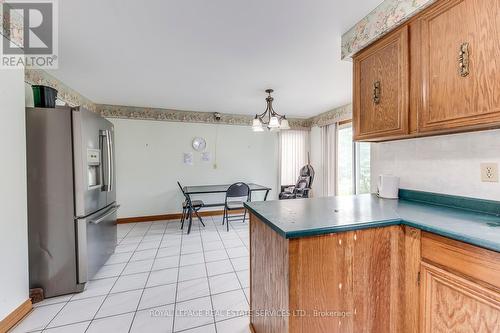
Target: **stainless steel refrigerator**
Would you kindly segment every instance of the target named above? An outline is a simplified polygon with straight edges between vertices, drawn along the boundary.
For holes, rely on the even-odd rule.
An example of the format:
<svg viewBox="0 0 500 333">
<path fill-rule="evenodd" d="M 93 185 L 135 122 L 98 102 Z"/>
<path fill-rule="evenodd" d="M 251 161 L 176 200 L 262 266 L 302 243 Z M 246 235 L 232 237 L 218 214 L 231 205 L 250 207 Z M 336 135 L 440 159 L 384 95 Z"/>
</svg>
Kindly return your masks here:
<svg viewBox="0 0 500 333">
<path fill-rule="evenodd" d="M 26 108 L 27 136 L 28 205 L 29 261 L 30 288 L 43 288 L 45 297 L 51 297 L 81 291 L 86 283 L 103 265 L 114 251 L 116 244 L 116 227 L 117 211 L 119 207 L 116 202 L 114 141 L 114 129 L 112 123 L 95 113 L 81 108 L 59 107 L 55 108 Z"/>
</svg>

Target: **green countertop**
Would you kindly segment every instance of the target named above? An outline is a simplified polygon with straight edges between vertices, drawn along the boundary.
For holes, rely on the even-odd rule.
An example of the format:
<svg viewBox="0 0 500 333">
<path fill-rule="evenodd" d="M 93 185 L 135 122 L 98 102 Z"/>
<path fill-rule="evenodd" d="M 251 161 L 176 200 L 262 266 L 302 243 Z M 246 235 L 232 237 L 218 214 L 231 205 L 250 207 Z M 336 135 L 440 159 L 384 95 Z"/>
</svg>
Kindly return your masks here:
<svg viewBox="0 0 500 333">
<path fill-rule="evenodd" d="M 442 199 L 436 200 L 433 194 L 427 194 L 433 199 L 428 202 L 401 199 L 397 200 L 381 199 L 371 193 L 365 195 L 287 200 L 251 202 L 244 204 L 249 210 L 282 236 L 288 238 L 295 238 L 369 228 L 403 224 L 450 238 L 500 252 L 500 203 L 475 199 L 456 197 L 453 201 L 459 203 L 465 199 L 471 206 L 483 207 L 487 204 L 489 211 L 474 211 L 467 207 L 461 208 L 445 206 Z M 449 201 L 451 196 L 442 196 Z M 420 195 L 426 192 L 413 192 Z M 409 199 L 412 195 L 403 195 Z M 439 204 L 441 200 L 443 205 Z"/>
</svg>

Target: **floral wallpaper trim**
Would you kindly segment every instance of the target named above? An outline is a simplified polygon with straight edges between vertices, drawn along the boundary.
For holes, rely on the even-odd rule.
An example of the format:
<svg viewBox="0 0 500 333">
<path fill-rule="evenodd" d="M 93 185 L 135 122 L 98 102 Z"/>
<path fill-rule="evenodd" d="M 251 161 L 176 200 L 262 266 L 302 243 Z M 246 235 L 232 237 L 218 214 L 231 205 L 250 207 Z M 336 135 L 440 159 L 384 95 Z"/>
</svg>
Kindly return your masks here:
<svg viewBox="0 0 500 333">
<path fill-rule="evenodd" d="M 174 110 L 169 109 L 136 107 L 113 105 L 101 105 L 97 105 L 98 110 L 104 117 L 111 118 L 163 121 L 201 123 L 218 123 L 232 125 L 240 125 L 251 126 L 253 118 L 253 116 L 247 115 L 228 114 L 220 113 L 221 117 L 219 121 L 215 120 L 213 112 L 201 112 Z M 309 130 L 311 122 L 307 119 L 301 119 L 296 118 L 289 119 L 290 125 L 293 129 Z"/>
<path fill-rule="evenodd" d="M 10 16 L 11 11 L 9 11 L 9 15 L 3 16 L 3 6 L 8 6 L 10 5 L 3 0 L 0 0 L 0 22 L 2 23 L 0 31 L 0 34 L 4 36 L 9 40 L 19 46 L 24 45 L 23 40 L 23 17 L 17 14 L 14 16 Z M 11 25 L 10 31 L 6 30 L 9 20 Z"/>
<path fill-rule="evenodd" d="M 66 103 L 71 106 L 82 106 L 87 109 L 98 113 L 96 104 L 76 91 L 66 85 L 58 79 L 54 77 L 47 72 L 43 70 L 39 69 L 25 69 L 25 82 L 32 85 L 43 85 L 51 87 L 58 90 L 58 99 Z"/>
<path fill-rule="evenodd" d="M 342 59 L 350 58 L 351 56 L 382 36 L 389 31 L 400 25 L 407 20 L 436 1 L 438 0 L 385 0 L 364 18 L 342 36 L 341 55 Z"/>
<path fill-rule="evenodd" d="M 249 115 L 225 114 L 221 112 L 221 120 L 217 121 L 214 119 L 213 112 L 200 112 L 153 108 L 101 104 L 97 104 L 79 93 L 62 82 L 44 70 L 38 69 L 25 69 L 25 82 L 32 85 L 44 85 L 52 87 L 58 90 L 58 99 L 66 103 L 71 106 L 82 106 L 90 110 L 98 113 L 105 117 L 110 118 L 180 122 L 207 123 L 218 123 L 232 125 L 240 125 L 251 126 L 253 116 Z M 318 115 L 307 119 L 297 118 L 289 118 L 289 122 L 292 129 L 308 130 L 313 126 L 323 126 L 340 121 L 352 118 L 352 105 L 349 104 Z"/>
<path fill-rule="evenodd" d="M 342 106 L 326 112 L 320 114 L 309 119 L 311 122 L 311 126 L 320 126 L 318 127 L 329 125 L 338 122 L 346 120 L 352 119 L 352 104 L 349 104 Z"/>
</svg>

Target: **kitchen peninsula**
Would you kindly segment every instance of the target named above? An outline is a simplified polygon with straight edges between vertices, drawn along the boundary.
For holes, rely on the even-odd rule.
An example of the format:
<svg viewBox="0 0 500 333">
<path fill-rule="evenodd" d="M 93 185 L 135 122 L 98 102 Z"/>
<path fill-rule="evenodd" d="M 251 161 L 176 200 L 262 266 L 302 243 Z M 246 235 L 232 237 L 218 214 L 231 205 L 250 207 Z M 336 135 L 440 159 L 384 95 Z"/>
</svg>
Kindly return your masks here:
<svg viewBox="0 0 500 333">
<path fill-rule="evenodd" d="M 401 190 L 399 200 L 380 199 L 374 195 L 320 198 L 286 201 L 253 202 L 246 205 L 251 214 L 250 233 L 250 287 L 251 329 L 256 333 L 315 332 L 435 332 L 444 329 L 454 331 L 494 332 L 500 325 L 500 203 L 496 202 L 420 192 Z"/>
</svg>

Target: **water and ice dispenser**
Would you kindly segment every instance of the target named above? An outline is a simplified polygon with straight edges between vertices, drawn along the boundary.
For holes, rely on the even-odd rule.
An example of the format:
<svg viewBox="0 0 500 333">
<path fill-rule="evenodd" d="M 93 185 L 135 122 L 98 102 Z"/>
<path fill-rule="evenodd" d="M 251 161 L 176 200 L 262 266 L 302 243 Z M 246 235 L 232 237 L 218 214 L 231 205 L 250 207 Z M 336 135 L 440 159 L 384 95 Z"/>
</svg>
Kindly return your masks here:
<svg viewBox="0 0 500 333">
<path fill-rule="evenodd" d="M 87 156 L 88 178 L 88 188 L 91 189 L 102 186 L 101 161 L 101 149 L 87 149 Z"/>
</svg>

